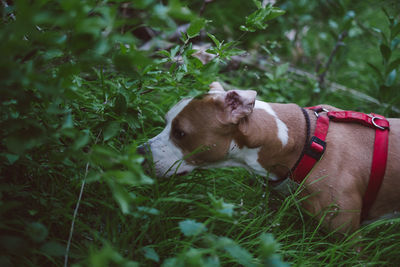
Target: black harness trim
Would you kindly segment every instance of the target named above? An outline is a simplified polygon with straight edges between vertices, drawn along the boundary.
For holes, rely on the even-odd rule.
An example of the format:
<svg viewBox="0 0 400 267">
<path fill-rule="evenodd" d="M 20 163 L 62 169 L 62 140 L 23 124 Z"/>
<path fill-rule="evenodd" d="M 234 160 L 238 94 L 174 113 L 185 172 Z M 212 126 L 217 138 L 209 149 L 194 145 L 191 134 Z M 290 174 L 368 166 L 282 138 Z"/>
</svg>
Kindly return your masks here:
<svg viewBox="0 0 400 267">
<path fill-rule="evenodd" d="M 297 167 L 307 150 L 310 137 L 310 130 L 311 132 L 310 125 L 310 120 L 308 112 L 303 108 L 301 106 L 301 110 L 304 116 L 306 123 L 306 136 L 303 148 L 301 153 L 297 161 L 294 166 L 290 169 L 289 173 L 284 177 L 283 177 L 276 181 L 268 181 L 268 183 L 272 186 L 276 186 L 293 174 L 294 171 Z"/>
<path fill-rule="evenodd" d="M 301 109 L 306 121 L 306 137 L 304 145 L 301 153 L 298 159 L 295 164 L 290 171 L 290 175 L 292 174 L 297 167 L 307 150 L 310 136 L 310 120 L 308 112 L 303 108 L 301 108 Z"/>
</svg>

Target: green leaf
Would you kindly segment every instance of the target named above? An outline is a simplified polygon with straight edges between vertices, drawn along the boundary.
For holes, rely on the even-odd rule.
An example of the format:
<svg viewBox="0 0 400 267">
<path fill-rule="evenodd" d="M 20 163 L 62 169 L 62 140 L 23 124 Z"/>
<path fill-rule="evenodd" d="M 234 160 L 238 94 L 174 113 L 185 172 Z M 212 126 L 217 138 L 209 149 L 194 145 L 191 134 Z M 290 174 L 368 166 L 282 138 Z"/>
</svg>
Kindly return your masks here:
<svg viewBox="0 0 400 267">
<path fill-rule="evenodd" d="M 33 241 L 37 242 L 41 242 L 45 240 L 48 234 L 48 231 L 46 227 L 42 224 L 38 222 L 35 222 L 31 223 L 27 226 L 26 231 L 29 236 Z"/>
<path fill-rule="evenodd" d="M 108 124 L 104 130 L 103 135 L 104 141 L 106 141 L 110 139 L 116 135 L 119 132 L 120 128 L 120 123 L 115 121 L 109 123 Z"/>
<path fill-rule="evenodd" d="M 392 19 L 393 21 L 393 18 L 387 11 L 385 7 L 382 7 L 382 11 L 384 12 L 386 16 L 389 21 L 390 23 Z"/>
<path fill-rule="evenodd" d="M 127 109 L 127 102 L 125 96 L 121 94 L 118 94 L 116 97 L 114 104 L 114 109 L 116 114 L 121 115 L 125 113 Z"/>
<path fill-rule="evenodd" d="M 218 200 L 210 193 L 208 193 L 208 195 L 211 201 L 212 207 L 213 207 L 216 214 L 221 216 L 228 217 L 232 217 L 235 206 L 233 204 L 227 203 L 224 202 L 223 198 L 218 199 Z"/>
<path fill-rule="evenodd" d="M 116 150 L 108 146 L 105 146 L 95 145 L 92 147 L 91 160 L 93 164 L 101 166 L 105 168 L 111 168 L 120 154 L 119 151 Z"/>
<path fill-rule="evenodd" d="M 171 48 L 170 56 L 172 60 L 174 57 L 175 57 L 180 48 L 180 46 L 178 45 L 173 48 Z"/>
<path fill-rule="evenodd" d="M 387 38 L 385 33 L 383 31 L 379 31 L 380 35 L 381 35 L 381 39 L 380 39 L 383 43 L 384 44 L 388 44 L 389 43 L 388 38 Z"/>
<path fill-rule="evenodd" d="M 3 154 L 0 155 L 3 155 L 8 159 L 6 160 L 10 163 L 8 164 L 12 164 L 14 163 L 18 160 L 20 156 L 18 155 L 11 154 L 7 153 Z"/>
<path fill-rule="evenodd" d="M 153 1 L 151 0 L 134 0 L 136 1 L 132 2 L 133 7 L 137 8 L 138 9 L 144 9 L 151 5 L 152 3 L 153 5 Z"/>
<path fill-rule="evenodd" d="M 185 259 L 184 264 L 188 266 L 205 266 L 204 263 L 202 256 L 202 253 L 200 249 L 190 248 L 191 249 L 184 254 Z"/>
<path fill-rule="evenodd" d="M 268 5 L 264 8 L 260 7 L 260 6 L 259 2 L 255 1 L 255 3 L 258 8 L 257 10 L 248 16 L 246 18 L 245 26 L 242 25 L 240 28 L 243 31 L 250 31 L 252 32 L 258 29 L 261 30 L 265 29 L 269 26 L 266 22 L 284 14 L 286 12 L 285 11 L 275 7 Z"/>
<path fill-rule="evenodd" d="M 138 206 L 140 207 L 137 207 L 138 211 L 152 215 L 159 215 L 160 213 L 160 211 L 154 208 L 146 207 L 142 206 Z"/>
<path fill-rule="evenodd" d="M 400 37 L 396 38 L 393 40 L 392 41 L 390 44 L 390 47 L 392 51 L 397 51 L 397 47 L 399 46 L 400 42 Z"/>
<path fill-rule="evenodd" d="M 152 61 L 151 60 L 147 55 L 146 51 L 142 51 L 130 50 L 125 54 L 124 55 L 122 48 L 120 53 L 115 55 L 113 59 L 114 62 L 117 69 L 118 70 L 131 74 L 138 71 L 143 71 L 147 66 L 151 65 Z"/>
<path fill-rule="evenodd" d="M 279 245 L 275 240 L 272 234 L 268 233 L 269 234 L 263 233 L 260 237 L 260 253 L 263 258 L 267 258 L 271 256 L 273 254 L 279 249 Z"/>
<path fill-rule="evenodd" d="M 26 131 L 28 132 L 24 134 L 17 133 L 13 135 L 9 135 L 9 136 L 5 138 L 5 144 L 8 150 L 13 153 L 21 155 L 22 154 L 27 150 L 31 149 L 38 146 L 42 143 L 40 139 L 39 138 L 35 138 L 32 136 L 26 136 L 27 134 L 30 131 Z"/>
<path fill-rule="evenodd" d="M 282 75 L 286 73 L 289 67 L 289 63 L 287 63 L 279 65 L 276 69 L 275 76 L 277 78 L 281 77 Z"/>
<path fill-rule="evenodd" d="M 116 200 L 120 207 L 122 212 L 125 214 L 129 214 L 131 210 L 131 204 L 136 198 L 137 197 L 133 194 L 128 192 L 125 187 L 115 182 L 111 179 L 106 179 L 107 183 L 112 191 L 114 199 Z"/>
<path fill-rule="evenodd" d="M 262 264 L 264 264 L 261 266 L 278 267 L 290 267 L 290 265 L 289 264 L 282 261 L 280 255 L 276 254 L 274 254 L 269 257 L 263 260 Z"/>
<path fill-rule="evenodd" d="M 79 136 L 75 141 L 73 145 L 73 149 L 77 150 L 81 148 L 87 144 L 89 142 L 90 138 L 89 130 L 83 130 Z"/>
<path fill-rule="evenodd" d="M 370 66 L 378 76 L 378 77 L 380 81 L 383 81 L 383 76 L 379 68 L 373 64 L 369 62 L 367 62 L 368 66 Z"/>
<path fill-rule="evenodd" d="M 262 8 L 262 4 L 261 1 L 255 0 L 253 0 L 253 3 L 256 5 L 257 9 L 261 9 Z"/>
<path fill-rule="evenodd" d="M 184 265 L 181 263 L 180 262 L 177 258 L 173 257 L 174 258 L 169 258 L 165 260 L 161 266 L 164 267 L 173 267 L 182 266 Z M 179 262 L 180 264 L 178 264 Z"/>
<path fill-rule="evenodd" d="M 264 22 L 265 18 L 269 15 L 270 11 L 271 10 L 267 9 L 263 8 L 265 9 L 260 9 L 256 11 L 247 17 L 246 18 L 246 26 L 253 30 L 260 29 L 266 29 L 268 25 Z"/>
<path fill-rule="evenodd" d="M 223 52 L 223 58 L 228 58 L 228 59 L 232 56 L 242 55 L 242 54 L 246 53 L 246 51 L 236 48 L 233 48 L 225 50 Z"/>
<path fill-rule="evenodd" d="M 242 31 L 251 32 L 255 32 L 255 29 L 246 27 L 247 26 L 241 25 L 239 29 Z"/>
<path fill-rule="evenodd" d="M 221 46 L 221 42 L 219 41 L 218 40 L 215 36 L 209 33 L 206 34 L 211 38 L 215 45 L 219 48 Z"/>
<path fill-rule="evenodd" d="M 265 73 L 265 75 L 269 80 L 273 81 L 275 78 L 273 74 L 271 73 Z"/>
<path fill-rule="evenodd" d="M 211 54 L 218 55 L 219 51 L 218 49 L 214 48 L 210 48 L 206 50 L 206 52 Z"/>
<path fill-rule="evenodd" d="M 65 255 L 65 251 L 66 247 L 65 245 L 55 241 L 51 241 L 47 242 L 41 246 L 40 250 L 46 254 L 46 255 L 58 257 Z"/>
<path fill-rule="evenodd" d="M 193 220 L 184 220 L 186 221 L 182 221 L 179 223 L 179 227 L 182 233 L 186 236 L 195 236 L 204 232 L 207 231 L 207 227 L 202 223 L 197 222 Z"/>
<path fill-rule="evenodd" d="M 128 260 L 125 258 L 115 250 L 108 244 L 106 242 L 106 245 L 99 251 L 89 250 L 90 252 L 88 266 L 97 267 L 113 266 L 134 267 L 139 267 L 139 263 L 132 261 Z"/>
<path fill-rule="evenodd" d="M 110 170 L 105 172 L 104 171 L 104 175 L 113 179 L 120 184 L 132 186 L 137 186 L 147 184 L 152 184 L 153 182 L 154 181 L 150 178 L 144 175 L 138 175 L 132 171 L 118 170 Z"/>
<path fill-rule="evenodd" d="M 400 32 L 400 22 L 398 22 L 391 30 L 391 38 L 392 40 L 395 39 Z"/>
<path fill-rule="evenodd" d="M 275 18 L 285 14 L 287 12 L 276 7 L 272 7 L 271 11 L 267 17 L 264 19 L 267 21 L 271 20 Z"/>
<path fill-rule="evenodd" d="M 181 20 L 188 21 L 192 19 L 193 19 L 194 15 L 190 10 L 188 7 L 182 5 L 179 0 L 170 0 L 169 3 L 169 7 L 168 14 L 172 17 Z"/>
<path fill-rule="evenodd" d="M 202 266 L 207 267 L 219 267 L 221 266 L 218 256 L 214 255 L 215 256 L 211 256 L 204 259 L 204 265 Z"/>
<path fill-rule="evenodd" d="M 157 253 L 153 248 L 146 246 L 147 247 L 143 247 L 143 250 L 142 248 L 144 255 L 144 257 L 147 259 L 154 261 L 158 263 L 160 259 L 159 260 L 159 255 Z"/>
<path fill-rule="evenodd" d="M 389 73 L 393 71 L 394 69 L 398 69 L 397 68 L 400 64 L 400 58 L 399 58 L 395 60 L 389 64 L 387 72 Z"/>
<path fill-rule="evenodd" d="M 221 237 L 218 242 L 220 247 L 226 251 L 233 258 L 239 263 L 244 266 L 249 267 L 255 267 L 254 260 L 251 254 L 245 249 L 239 246 L 236 242 L 229 238 L 225 237 Z"/>
<path fill-rule="evenodd" d="M 393 85 L 396 79 L 396 76 L 397 72 L 395 68 L 394 71 L 393 69 L 387 77 L 385 83 L 385 85 L 389 87 Z"/>
<path fill-rule="evenodd" d="M 62 124 L 62 129 L 63 129 L 73 128 L 73 121 L 71 113 L 68 113 L 65 118 L 64 121 L 63 126 Z"/>
<path fill-rule="evenodd" d="M 187 30 L 188 37 L 191 38 L 196 37 L 204 26 L 205 26 L 206 22 L 206 20 L 202 18 L 198 18 L 194 20 L 193 20 L 190 25 L 188 29 Z"/>
<path fill-rule="evenodd" d="M 385 44 L 381 44 L 380 46 L 380 50 L 383 57 L 386 63 L 387 62 L 388 62 L 390 58 L 391 54 L 391 51 L 389 47 Z"/>
<path fill-rule="evenodd" d="M 170 53 L 169 52 L 165 50 L 160 50 L 162 51 L 157 51 L 156 54 L 164 56 L 168 58 L 170 57 Z"/>
<path fill-rule="evenodd" d="M 49 50 L 45 52 L 44 51 L 43 58 L 46 60 L 51 60 L 55 58 L 63 56 L 62 50 L 61 52 L 59 49 L 51 49 Z"/>
</svg>

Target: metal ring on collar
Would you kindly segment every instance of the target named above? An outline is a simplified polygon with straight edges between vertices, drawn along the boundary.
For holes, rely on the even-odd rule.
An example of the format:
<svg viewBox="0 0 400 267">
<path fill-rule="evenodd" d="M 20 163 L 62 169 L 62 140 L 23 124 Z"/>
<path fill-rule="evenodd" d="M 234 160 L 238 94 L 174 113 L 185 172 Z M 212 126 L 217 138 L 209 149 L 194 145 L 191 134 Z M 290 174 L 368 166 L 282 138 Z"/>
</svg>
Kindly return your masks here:
<svg viewBox="0 0 400 267">
<path fill-rule="evenodd" d="M 319 115 L 318 113 L 321 112 L 328 112 L 330 111 L 324 108 L 321 108 L 318 112 L 314 110 L 314 114 L 318 119 Z"/>
<path fill-rule="evenodd" d="M 380 126 L 375 123 L 375 119 L 383 119 L 375 116 L 370 116 L 372 119 L 372 124 L 379 129 L 384 130 L 387 128 Z"/>
</svg>

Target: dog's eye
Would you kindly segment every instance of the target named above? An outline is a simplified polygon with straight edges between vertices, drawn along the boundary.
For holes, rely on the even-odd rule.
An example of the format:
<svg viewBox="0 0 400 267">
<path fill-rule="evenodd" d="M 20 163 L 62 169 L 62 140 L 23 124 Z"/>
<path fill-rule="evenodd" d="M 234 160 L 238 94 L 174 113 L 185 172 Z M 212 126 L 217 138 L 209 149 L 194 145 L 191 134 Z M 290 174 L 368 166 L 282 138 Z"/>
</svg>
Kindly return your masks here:
<svg viewBox="0 0 400 267">
<path fill-rule="evenodd" d="M 186 134 L 185 132 L 179 129 L 174 129 L 173 132 L 173 136 L 177 139 L 182 139 Z"/>
</svg>

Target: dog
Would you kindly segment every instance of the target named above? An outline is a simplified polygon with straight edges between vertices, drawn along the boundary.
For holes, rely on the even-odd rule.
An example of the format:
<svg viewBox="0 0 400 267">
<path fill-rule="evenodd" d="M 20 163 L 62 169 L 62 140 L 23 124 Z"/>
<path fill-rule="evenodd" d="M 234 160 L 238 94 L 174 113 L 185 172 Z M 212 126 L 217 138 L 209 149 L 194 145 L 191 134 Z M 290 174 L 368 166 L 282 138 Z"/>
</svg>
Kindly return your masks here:
<svg viewBox="0 0 400 267">
<path fill-rule="evenodd" d="M 318 114 L 311 110 L 305 110 L 306 114 L 302 114 L 301 108 L 295 104 L 266 103 L 255 99 L 257 94 L 254 90 L 235 90 L 225 91 L 220 83 L 213 81 L 208 92 L 200 97 L 183 99 L 166 114 L 166 126 L 163 131 L 138 149 L 140 154 L 151 153 L 153 160 L 156 176 L 184 175 L 198 168 L 202 169 L 226 167 L 243 167 L 256 174 L 268 177 L 271 182 L 285 180 L 302 153 L 307 136 L 307 116 L 311 134 L 315 131 Z M 323 156 L 308 175 L 302 185 L 301 195 L 307 195 L 307 200 L 302 202 L 303 207 L 316 216 L 324 219 L 324 223 L 328 228 L 342 233 L 356 231 L 360 226 L 360 218 L 363 202 L 363 197 L 369 181 L 374 144 L 374 132 L 371 128 L 355 123 L 331 122 L 326 138 L 326 150 Z M 388 119 L 390 125 L 386 169 L 383 182 L 365 220 L 369 221 L 400 210 L 400 119 Z M 340 109 L 322 104 L 323 111 L 340 111 Z M 333 207 L 328 216 L 324 216 L 324 211 Z"/>
</svg>

